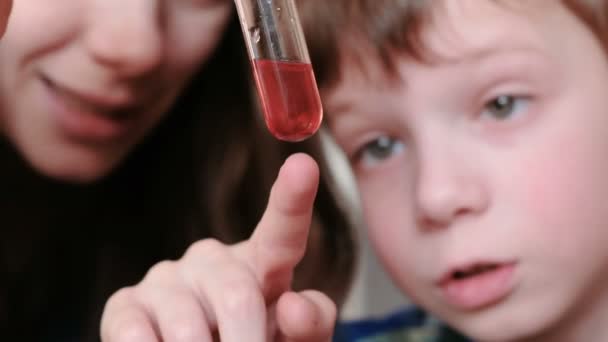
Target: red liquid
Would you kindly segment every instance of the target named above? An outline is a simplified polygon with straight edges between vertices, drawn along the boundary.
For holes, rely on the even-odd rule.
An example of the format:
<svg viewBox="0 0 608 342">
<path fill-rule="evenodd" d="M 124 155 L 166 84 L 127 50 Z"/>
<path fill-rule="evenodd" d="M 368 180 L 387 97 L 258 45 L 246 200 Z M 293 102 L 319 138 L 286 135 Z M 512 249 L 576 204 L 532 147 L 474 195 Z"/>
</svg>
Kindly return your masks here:
<svg viewBox="0 0 608 342">
<path fill-rule="evenodd" d="M 318 90 L 311 65 L 306 63 L 284 62 L 257 59 L 253 61 L 254 74 L 263 109 L 265 121 L 269 130 L 277 139 L 294 142 L 303 140 L 314 134 L 320 126 L 323 114 Z"/>
</svg>

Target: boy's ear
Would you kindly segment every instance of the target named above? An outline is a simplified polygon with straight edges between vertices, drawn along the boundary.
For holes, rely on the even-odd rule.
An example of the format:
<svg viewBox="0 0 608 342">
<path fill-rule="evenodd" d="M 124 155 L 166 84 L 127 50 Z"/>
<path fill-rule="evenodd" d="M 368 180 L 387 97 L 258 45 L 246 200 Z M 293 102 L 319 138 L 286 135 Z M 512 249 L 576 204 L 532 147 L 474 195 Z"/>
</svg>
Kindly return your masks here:
<svg viewBox="0 0 608 342">
<path fill-rule="evenodd" d="M 0 0 L 0 39 L 4 34 L 8 21 L 11 12 L 13 1 L 14 0 Z"/>
</svg>

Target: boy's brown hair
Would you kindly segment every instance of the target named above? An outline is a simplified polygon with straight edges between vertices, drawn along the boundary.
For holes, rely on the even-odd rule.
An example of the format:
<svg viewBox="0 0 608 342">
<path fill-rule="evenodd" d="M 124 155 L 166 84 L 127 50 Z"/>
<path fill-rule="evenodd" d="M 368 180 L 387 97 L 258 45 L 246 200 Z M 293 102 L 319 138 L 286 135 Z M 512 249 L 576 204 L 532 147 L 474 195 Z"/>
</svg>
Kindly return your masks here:
<svg viewBox="0 0 608 342">
<path fill-rule="evenodd" d="M 387 76 L 395 75 L 393 55 L 395 53 L 419 60 L 425 60 L 431 51 L 426 50 L 421 38 L 421 30 L 432 21 L 435 7 L 443 3 L 433 0 L 298 0 L 299 11 L 317 81 L 322 89 L 331 88 L 340 78 L 341 72 L 340 63 L 343 56 L 348 55 L 349 61 L 363 65 L 361 58 L 376 56 L 386 72 Z M 552 0 L 561 2 L 589 27 L 608 53 L 608 0 Z M 486 0 L 494 2 L 504 2 L 499 0 Z"/>
</svg>

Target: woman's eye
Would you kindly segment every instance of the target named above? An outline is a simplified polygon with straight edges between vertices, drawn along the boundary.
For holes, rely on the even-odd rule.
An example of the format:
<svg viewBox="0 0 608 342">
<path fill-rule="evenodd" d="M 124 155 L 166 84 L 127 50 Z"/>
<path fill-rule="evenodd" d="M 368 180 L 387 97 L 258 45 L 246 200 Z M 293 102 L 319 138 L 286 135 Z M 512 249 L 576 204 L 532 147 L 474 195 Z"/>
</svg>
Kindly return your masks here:
<svg viewBox="0 0 608 342">
<path fill-rule="evenodd" d="M 381 136 L 364 145 L 355 155 L 354 161 L 364 167 L 368 167 L 376 165 L 393 156 L 401 152 L 404 148 L 404 144 L 393 137 L 385 136 Z"/>
<path fill-rule="evenodd" d="M 482 113 L 482 116 L 485 116 L 495 120 L 506 120 L 517 114 L 527 108 L 529 101 L 529 99 L 523 97 L 519 97 L 510 95 L 502 95 L 493 99 L 486 104 Z"/>
</svg>

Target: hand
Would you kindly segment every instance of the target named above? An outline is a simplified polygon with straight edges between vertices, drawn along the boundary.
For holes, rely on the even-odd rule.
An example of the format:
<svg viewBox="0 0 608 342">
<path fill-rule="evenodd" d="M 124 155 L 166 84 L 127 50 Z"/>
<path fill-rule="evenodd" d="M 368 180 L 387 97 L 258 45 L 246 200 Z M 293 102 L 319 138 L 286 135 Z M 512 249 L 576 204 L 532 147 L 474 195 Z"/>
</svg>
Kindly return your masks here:
<svg viewBox="0 0 608 342">
<path fill-rule="evenodd" d="M 328 297 L 316 291 L 290 292 L 290 286 L 294 268 L 305 252 L 315 195 L 319 179 L 319 171 L 315 161 L 303 154 L 290 156 L 284 164 L 272 189 L 265 213 L 249 240 L 230 246 L 211 239 L 203 240 L 192 245 L 180 260 L 162 262 L 154 266 L 140 283 L 133 287 L 121 289 L 109 299 L 102 318 L 101 335 L 104 342 L 158 341 L 173 342 L 210 342 L 218 338 L 224 342 L 266 342 L 270 341 L 293 342 L 330 342 L 336 315 L 335 305 Z"/>
<path fill-rule="evenodd" d="M 12 0 L 0 0 L 0 36 L 1 38 L 4 34 L 12 8 Z"/>
</svg>

